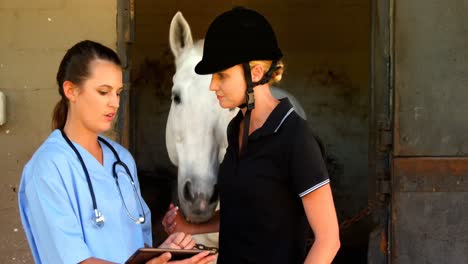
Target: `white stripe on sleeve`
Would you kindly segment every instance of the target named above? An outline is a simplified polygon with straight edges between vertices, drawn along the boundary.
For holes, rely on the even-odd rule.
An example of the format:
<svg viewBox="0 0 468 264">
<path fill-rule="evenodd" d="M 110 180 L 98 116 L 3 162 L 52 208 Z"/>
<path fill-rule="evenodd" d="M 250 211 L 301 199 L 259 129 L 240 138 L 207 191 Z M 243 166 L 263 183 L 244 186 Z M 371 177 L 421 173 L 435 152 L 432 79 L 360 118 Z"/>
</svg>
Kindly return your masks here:
<svg viewBox="0 0 468 264">
<path fill-rule="evenodd" d="M 313 191 L 329 183 L 330 180 L 328 179 L 325 180 L 315 185 L 310 188 L 299 194 L 299 198 L 300 196 L 301 198 Z"/>
</svg>

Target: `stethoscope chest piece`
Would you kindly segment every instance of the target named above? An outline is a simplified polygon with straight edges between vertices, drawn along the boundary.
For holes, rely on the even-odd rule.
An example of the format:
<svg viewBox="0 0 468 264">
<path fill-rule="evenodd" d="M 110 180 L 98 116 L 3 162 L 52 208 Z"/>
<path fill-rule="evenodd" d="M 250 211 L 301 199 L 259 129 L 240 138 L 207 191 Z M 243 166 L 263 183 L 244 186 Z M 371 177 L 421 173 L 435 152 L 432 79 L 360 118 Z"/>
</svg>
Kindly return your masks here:
<svg viewBox="0 0 468 264">
<path fill-rule="evenodd" d="M 94 217 L 93 221 L 98 228 L 99 226 L 99 228 L 104 226 L 105 220 L 104 216 L 102 214 L 99 210 L 95 209 L 94 212 Z"/>
<path fill-rule="evenodd" d="M 137 221 L 134 221 L 138 224 L 142 224 L 145 223 L 145 217 L 141 215 L 140 215 Z"/>
</svg>

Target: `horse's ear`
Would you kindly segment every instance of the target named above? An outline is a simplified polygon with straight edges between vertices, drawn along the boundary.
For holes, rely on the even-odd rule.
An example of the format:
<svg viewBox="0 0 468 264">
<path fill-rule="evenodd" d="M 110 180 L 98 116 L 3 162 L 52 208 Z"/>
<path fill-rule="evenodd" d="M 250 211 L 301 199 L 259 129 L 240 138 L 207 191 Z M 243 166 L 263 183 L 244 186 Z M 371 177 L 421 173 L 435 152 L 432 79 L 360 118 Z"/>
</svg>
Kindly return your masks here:
<svg viewBox="0 0 468 264">
<path fill-rule="evenodd" d="M 178 58 L 182 52 L 184 48 L 188 47 L 193 45 L 193 41 L 190 27 L 188 23 L 185 19 L 179 10 L 174 16 L 172 20 L 170 25 L 169 40 L 171 50 L 175 57 Z"/>
</svg>

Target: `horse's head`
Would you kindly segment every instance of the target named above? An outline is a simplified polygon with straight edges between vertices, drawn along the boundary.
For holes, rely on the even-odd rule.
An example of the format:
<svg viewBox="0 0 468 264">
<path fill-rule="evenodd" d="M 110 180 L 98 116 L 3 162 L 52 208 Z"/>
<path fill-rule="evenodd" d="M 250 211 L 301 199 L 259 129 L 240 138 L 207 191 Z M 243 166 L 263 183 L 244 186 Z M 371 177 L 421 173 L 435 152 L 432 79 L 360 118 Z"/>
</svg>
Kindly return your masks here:
<svg viewBox="0 0 468 264">
<path fill-rule="evenodd" d="M 218 195 L 215 188 L 217 180 L 218 166 L 224 156 L 227 145 L 226 130 L 227 124 L 237 112 L 221 108 L 214 93 L 209 90 L 211 75 L 197 75 L 194 70 L 195 66 L 202 58 L 203 46 L 203 41 L 193 42 L 189 25 L 180 12 L 173 17 L 170 28 L 170 46 L 175 58 L 176 72 L 173 78 L 172 101 L 166 127 L 166 145 L 170 159 L 178 168 L 178 195 L 180 207 L 187 219 L 193 222 L 200 222 L 208 220 L 214 213 L 218 200 Z"/>
</svg>

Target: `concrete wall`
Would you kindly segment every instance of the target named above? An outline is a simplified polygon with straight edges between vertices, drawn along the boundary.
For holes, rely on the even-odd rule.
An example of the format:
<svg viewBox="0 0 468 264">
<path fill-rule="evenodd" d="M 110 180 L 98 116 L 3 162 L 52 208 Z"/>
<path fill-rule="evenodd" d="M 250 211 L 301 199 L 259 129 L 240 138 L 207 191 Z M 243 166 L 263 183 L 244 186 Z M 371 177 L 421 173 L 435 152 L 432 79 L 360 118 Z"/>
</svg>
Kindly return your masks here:
<svg viewBox="0 0 468 264">
<path fill-rule="evenodd" d="M 137 0 L 136 5 L 136 40 L 132 49 L 133 68 L 132 72 L 133 86 L 137 111 L 135 133 L 135 154 L 140 169 L 156 175 L 167 168 L 172 168 L 166 153 L 164 138 L 164 130 L 170 103 L 171 76 L 173 71 L 168 44 L 169 27 L 172 16 L 180 10 L 191 26 L 194 39 L 202 38 L 212 20 L 217 15 L 235 5 L 243 5 L 258 10 L 270 20 L 278 36 L 279 43 L 285 55 L 286 71 L 281 87 L 293 93 L 303 105 L 307 113 L 309 122 L 326 144 L 331 157 L 329 161 L 332 172 L 332 184 L 340 220 L 349 217 L 367 205 L 368 171 L 368 134 L 370 39 L 370 0 L 339 1 L 335 0 L 310 1 L 306 0 L 280 1 L 241 0 L 235 1 L 190 1 L 186 0 L 168 1 Z M 343 236 L 352 237 L 352 245 L 366 247 L 367 231 L 368 226 L 364 224 L 357 228 L 353 226 L 350 231 L 343 232 Z"/>
<path fill-rule="evenodd" d="M 59 63 L 66 50 L 79 40 L 90 39 L 98 41 L 115 49 L 117 37 L 116 26 L 117 1 L 113 0 L 10 0 L 0 0 L 0 89 L 7 97 L 7 123 L 0 127 L 0 245 L 0 263 L 32 263 L 27 242 L 26 242 L 20 221 L 17 206 L 17 191 L 22 169 L 37 148 L 50 132 L 52 109 L 59 98 L 55 78 Z"/>
</svg>

